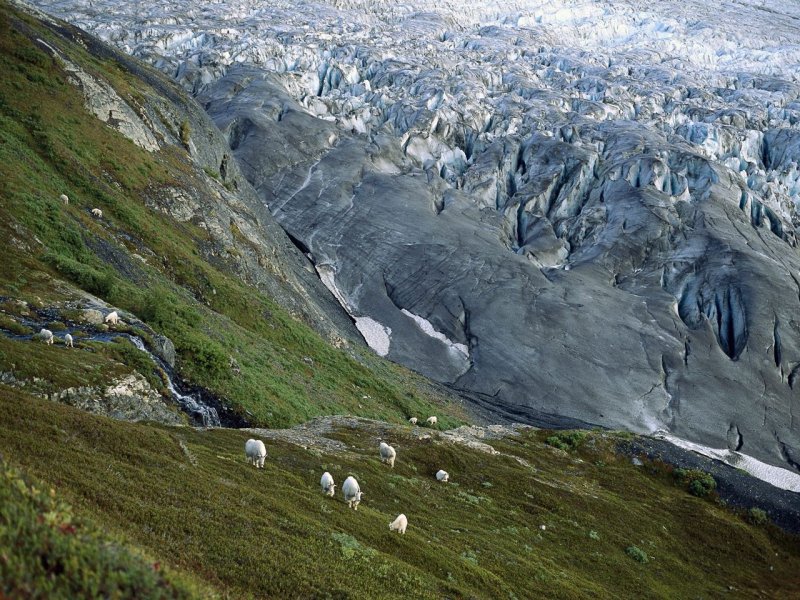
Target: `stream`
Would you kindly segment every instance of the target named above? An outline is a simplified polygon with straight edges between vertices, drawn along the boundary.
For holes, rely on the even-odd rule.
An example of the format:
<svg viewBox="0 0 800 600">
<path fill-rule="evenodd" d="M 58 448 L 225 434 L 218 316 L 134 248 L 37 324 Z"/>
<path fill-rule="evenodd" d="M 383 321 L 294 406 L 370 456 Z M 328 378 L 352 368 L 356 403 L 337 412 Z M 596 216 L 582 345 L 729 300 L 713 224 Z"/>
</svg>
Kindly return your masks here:
<svg viewBox="0 0 800 600">
<path fill-rule="evenodd" d="M 74 334 L 81 331 L 82 336 L 74 340 L 78 342 L 92 341 L 96 342 L 107 343 L 119 338 L 126 338 L 139 350 L 147 354 L 154 364 L 162 370 L 166 377 L 166 384 L 172 399 L 190 418 L 193 424 L 206 427 L 218 427 L 223 425 L 217 409 L 202 399 L 199 391 L 190 392 L 185 385 L 176 381 L 174 369 L 159 357 L 148 350 L 143 340 L 138 336 L 115 331 L 101 332 L 92 331 L 90 327 L 84 328 L 70 324 L 66 329 L 59 331 L 54 331 L 55 344 L 64 344 L 63 339 L 67 333 Z M 22 335 L 0 328 L 0 333 L 11 339 L 43 343 L 39 337 L 38 330 L 42 329 L 43 325 L 35 320 L 22 317 L 16 317 L 17 321 L 33 329 L 36 333 L 29 335 Z M 241 426 L 241 423 L 226 423 L 227 426 Z"/>
</svg>

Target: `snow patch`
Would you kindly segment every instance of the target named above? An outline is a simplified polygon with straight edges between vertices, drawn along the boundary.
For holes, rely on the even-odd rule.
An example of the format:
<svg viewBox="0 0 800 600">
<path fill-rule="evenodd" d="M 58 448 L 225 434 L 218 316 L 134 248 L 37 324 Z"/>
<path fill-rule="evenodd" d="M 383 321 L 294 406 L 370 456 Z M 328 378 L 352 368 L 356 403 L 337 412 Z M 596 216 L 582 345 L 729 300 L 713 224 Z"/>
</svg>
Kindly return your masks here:
<svg viewBox="0 0 800 600">
<path fill-rule="evenodd" d="M 391 328 L 384 326 L 370 317 L 355 317 L 355 323 L 357 328 L 362 335 L 369 346 L 380 356 L 386 356 L 389 351 L 391 339 Z"/>
<path fill-rule="evenodd" d="M 457 352 L 465 359 L 469 359 L 469 351 L 466 345 L 452 341 L 443 334 L 437 331 L 429 321 L 418 315 L 416 315 L 405 309 L 400 309 L 403 314 L 413 319 L 420 329 L 429 336 L 439 340 L 446 344 L 449 350 Z"/>
<path fill-rule="evenodd" d="M 335 280 L 335 271 L 332 266 L 325 264 L 316 264 L 315 268 L 320 279 L 326 287 L 334 296 L 343 308 L 352 316 L 349 302 L 336 285 Z"/>
<path fill-rule="evenodd" d="M 370 317 L 360 316 L 355 316 L 348 300 L 335 283 L 335 270 L 331 265 L 321 264 L 315 266 L 320 279 L 341 305 L 354 320 L 357 328 L 364 338 L 369 347 L 381 356 L 386 356 L 389 351 L 391 340 L 391 328 L 385 326 Z"/>
<path fill-rule="evenodd" d="M 655 438 L 667 441 L 677 446 L 716 460 L 745 471 L 751 475 L 776 487 L 793 492 L 800 492 L 800 475 L 785 469 L 764 463 L 748 455 L 726 449 L 717 449 L 692 442 L 672 435 L 661 430 L 652 434 Z"/>
</svg>

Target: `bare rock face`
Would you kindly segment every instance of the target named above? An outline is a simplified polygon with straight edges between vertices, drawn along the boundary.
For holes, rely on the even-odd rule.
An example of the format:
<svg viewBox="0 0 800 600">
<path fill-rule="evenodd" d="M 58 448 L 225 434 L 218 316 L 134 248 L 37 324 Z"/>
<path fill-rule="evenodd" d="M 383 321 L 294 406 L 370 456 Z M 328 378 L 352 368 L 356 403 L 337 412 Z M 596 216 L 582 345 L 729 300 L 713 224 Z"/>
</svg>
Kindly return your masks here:
<svg viewBox="0 0 800 600">
<path fill-rule="evenodd" d="M 594 424 L 649 433 L 661 429 L 712 448 L 729 448 L 797 472 L 800 429 L 797 389 L 800 366 L 800 254 L 796 246 L 800 172 L 800 90 L 792 71 L 800 63 L 799 10 L 776 1 L 732 3 L 722 12 L 699 2 L 567 2 L 559 8 L 544 2 L 464 2 L 459 6 L 321 1 L 305 12 L 283 3 L 244 3 L 250 8 L 233 14 L 210 10 L 201 14 L 185 0 L 139 14 L 138 3 L 120 3 L 111 19 L 88 7 L 68 15 L 127 50 L 153 62 L 191 89 L 222 131 L 244 175 L 376 351 L 454 387 L 499 414 L 534 423 Z"/>
<path fill-rule="evenodd" d="M 24 389 L 34 394 L 56 402 L 60 402 L 96 414 L 127 421 L 151 421 L 169 425 L 183 425 L 187 423 L 175 404 L 169 404 L 148 382 L 143 376 L 135 372 L 115 380 L 104 388 L 93 386 L 78 386 L 51 392 L 50 384 L 44 380 L 35 377 L 31 380 L 19 379 L 11 372 L 0 372 L 0 382 L 10 386 Z"/>
<path fill-rule="evenodd" d="M 94 397 L 66 396 L 63 401 L 88 411 L 114 418 L 133 421 L 148 420 L 169 424 L 181 424 L 183 420 L 177 411 L 168 407 L 161 396 L 151 388 L 148 382 L 138 373 L 134 373 L 106 387 L 101 397 Z"/>
<path fill-rule="evenodd" d="M 167 336 L 158 335 L 154 335 L 152 339 L 152 352 L 162 359 L 165 363 L 171 367 L 175 367 L 176 353 L 174 344 Z"/>
<path fill-rule="evenodd" d="M 104 315 L 100 310 L 92 308 L 82 309 L 80 315 L 80 320 L 85 323 L 95 325 L 99 325 L 103 324 L 104 319 Z"/>
<path fill-rule="evenodd" d="M 145 124 L 141 118 L 116 92 L 109 84 L 89 74 L 58 51 L 40 40 L 39 43 L 45 46 L 53 58 L 59 62 L 68 75 L 68 81 L 79 88 L 84 95 L 86 108 L 100 120 L 121 133 L 137 145 L 150 152 L 158 150 L 159 146 L 153 131 Z"/>
</svg>

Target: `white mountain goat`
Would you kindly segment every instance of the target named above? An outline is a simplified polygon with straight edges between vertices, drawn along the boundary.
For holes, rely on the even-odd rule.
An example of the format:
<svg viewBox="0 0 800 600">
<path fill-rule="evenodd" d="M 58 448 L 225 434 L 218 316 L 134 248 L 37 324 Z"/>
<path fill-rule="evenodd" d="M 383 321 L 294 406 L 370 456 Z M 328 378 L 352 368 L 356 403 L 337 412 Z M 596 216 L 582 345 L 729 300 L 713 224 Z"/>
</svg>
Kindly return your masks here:
<svg viewBox="0 0 800 600">
<path fill-rule="evenodd" d="M 51 345 L 53 344 L 54 340 L 53 332 L 47 329 L 42 328 L 38 335 L 46 344 Z"/>
<path fill-rule="evenodd" d="M 360 490 L 359 484 L 355 478 L 350 475 L 344 482 L 342 486 L 342 490 L 345 500 L 350 508 L 356 510 L 364 495 Z"/>
<path fill-rule="evenodd" d="M 320 481 L 320 485 L 322 489 L 323 494 L 327 496 L 333 497 L 335 494 L 335 489 L 336 485 L 332 476 L 327 470 L 322 476 Z"/>
<path fill-rule="evenodd" d="M 436 479 L 440 482 L 448 482 L 449 480 L 449 475 L 447 472 L 443 470 L 439 470 L 436 474 Z"/>
<path fill-rule="evenodd" d="M 71 334 L 67 333 L 64 338 L 64 343 L 66 347 L 74 347 L 73 340 L 73 336 L 72 338 Z"/>
<path fill-rule="evenodd" d="M 396 531 L 401 534 L 404 534 L 408 525 L 407 518 L 404 514 L 400 514 L 393 522 L 389 524 L 389 531 Z"/>
<path fill-rule="evenodd" d="M 106 316 L 104 320 L 104 323 L 108 323 L 113 325 L 117 325 L 119 320 L 119 316 L 117 312 L 118 311 L 113 311 L 107 315 Z"/>
<path fill-rule="evenodd" d="M 427 424 L 432 427 L 438 424 L 438 418 L 435 416 L 430 416 L 426 421 Z"/>
<path fill-rule="evenodd" d="M 253 465 L 257 468 L 263 468 L 265 459 L 267 454 L 266 448 L 262 440 L 248 439 L 245 445 L 245 452 L 248 463 Z"/>
<path fill-rule="evenodd" d="M 69 197 L 65 194 L 61 194 L 60 197 L 61 202 L 65 205 L 68 205 L 69 203 Z"/>
<path fill-rule="evenodd" d="M 91 213 L 94 217 L 98 218 L 102 218 L 103 214 L 101 209 L 97 208 L 92 208 Z"/>
<path fill-rule="evenodd" d="M 407 421 L 413 425 L 417 425 L 418 420 L 417 417 L 412 417 Z"/>
<path fill-rule="evenodd" d="M 384 442 L 381 442 L 379 447 L 380 457 L 382 462 L 387 463 L 393 468 L 396 456 L 396 452 L 394 448 Z"/>
</svg>

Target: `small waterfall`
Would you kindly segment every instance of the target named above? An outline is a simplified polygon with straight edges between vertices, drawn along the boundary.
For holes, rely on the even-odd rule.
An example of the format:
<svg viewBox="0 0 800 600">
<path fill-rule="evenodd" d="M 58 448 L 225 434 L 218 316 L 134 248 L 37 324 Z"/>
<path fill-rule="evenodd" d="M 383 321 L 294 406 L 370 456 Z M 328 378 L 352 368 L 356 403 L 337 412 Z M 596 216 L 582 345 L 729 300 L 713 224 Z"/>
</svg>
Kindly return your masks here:
<svg viewBox="0 0 800 600">
<path fill-rule="evenodd" d="M 217 410 L 203 403 L 192 395 L 182 393 L 177 388 L 173 380 L 173 374 L 171 368 L 158 357 L 152 354 L 146 347 L 142 339 L 137 336 L 124 334 L 119 335 L 126 337 L 141 351 L 145 352 L 165 373 L 167 381 L 167 386 L 173 399 L 178 403 L 182 410 L 188 414 L 192 419 L 206 427 L 217 427 L 221 426 L 221 422 Z"/>
<path fill-rule="evenodd" d="M 207 427 L 221 427 L 221 421 L 217 409 L 204 403 L 196 395 L 186 394 L 180 391 L 173 380 L 174 372 L 165 362 L 148 350 L 140 337 L 126 333 L 108 332 L 97 332 L 80 339 L 90 341 L 109 342 L 117 338 L 123 337 L 131 341 L 137 349 L 147 354 L 154 363 L 159 366 L 165 374 L 167 382 L 167 387 L 173 399 L 185 413 L 189 415 L 194 423 Z M 4 329 L 0 329 L 0 334 L 13 339 L 22 340 L 33 340 L 38 338 L 38 333 L 30 334 L 17 334 Z M 19 322 L 37 331 L 42 327 L 42 322 L 29 318 L 18 318 Z M 62 331 L 55 332 L 57 337 L 62 337 L 64 333 L 87 332 L 83 327 L 73 327 Z M 58 315 L 54 315 L 50 320 L 56 320 Z M 234 426 L 244 426 L 237 422 Z"/>
</svg>

